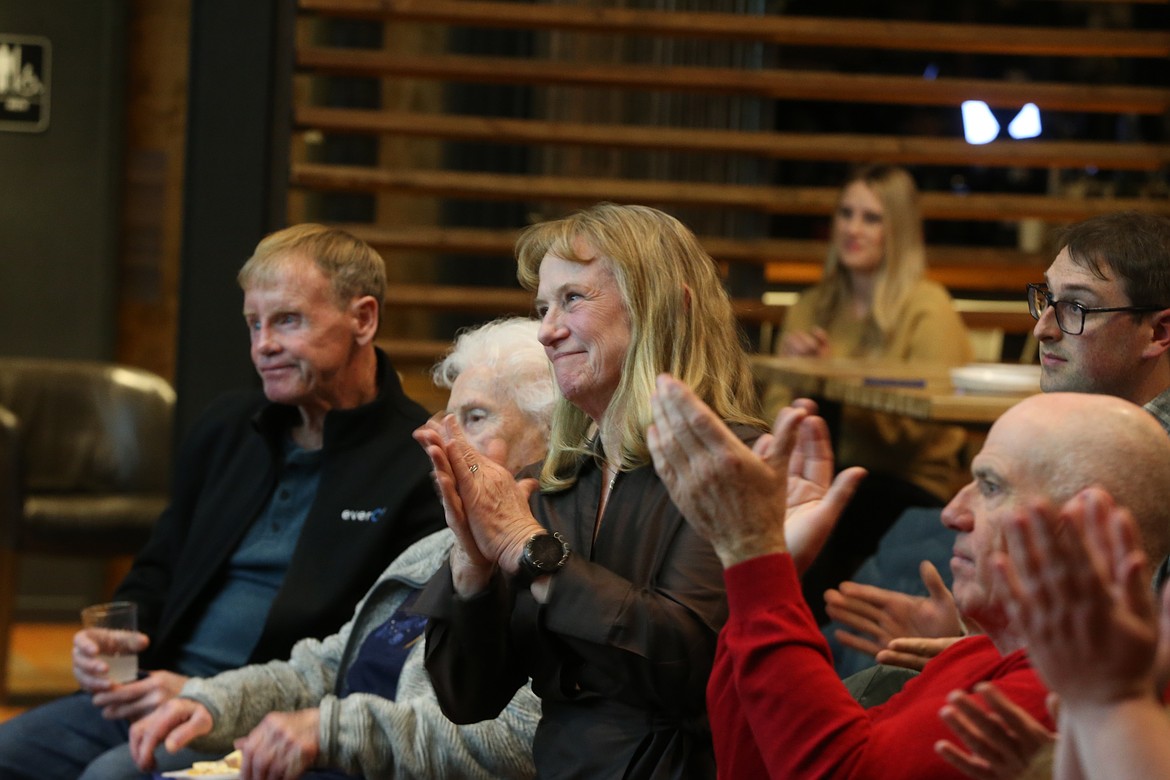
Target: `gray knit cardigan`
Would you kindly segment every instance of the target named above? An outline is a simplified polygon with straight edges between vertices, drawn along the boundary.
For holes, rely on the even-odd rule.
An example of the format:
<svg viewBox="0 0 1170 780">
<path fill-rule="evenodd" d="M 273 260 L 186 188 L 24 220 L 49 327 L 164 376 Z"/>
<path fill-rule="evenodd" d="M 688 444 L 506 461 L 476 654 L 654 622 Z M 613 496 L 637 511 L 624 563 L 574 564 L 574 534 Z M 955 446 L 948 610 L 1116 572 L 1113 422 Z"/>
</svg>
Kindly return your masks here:
<svg viewBox="0 0 1170 780">
<path fill-rule="evenodd" d="M 369 694 L 356 693 L 340 699 L 334 694 L 367 635 L 392 615 L 412 589 L 421 589 L 446 558 L 454 539 L 449 529 L 428 536 L 404 551 L 384 572 L 356 609 L 353 618 L 337 633 L 323 640 L 303 639 L 293 647 L 290 659 L 243 667 L 205 679 L 189 679 L 180 695 L 206 705 L 214 720 L 213 731 L 193 742 L 192 747 L 210 752 L 231 751 L 233 739 L 246 735 L 269 711 L 292 711 L 316 707 L 320 708 L 319 767 L 331 767 L 370 778 L 532 778 L 535 774 L 532 756 L 532 739 L 540 714 L 540 704 L 528 685 L 520 690 L 497 719 L 458 727 L 442 715 L 423 663 L 424 641 L 413 646 L 404 664 L 394 702 Z"/>
</svg>

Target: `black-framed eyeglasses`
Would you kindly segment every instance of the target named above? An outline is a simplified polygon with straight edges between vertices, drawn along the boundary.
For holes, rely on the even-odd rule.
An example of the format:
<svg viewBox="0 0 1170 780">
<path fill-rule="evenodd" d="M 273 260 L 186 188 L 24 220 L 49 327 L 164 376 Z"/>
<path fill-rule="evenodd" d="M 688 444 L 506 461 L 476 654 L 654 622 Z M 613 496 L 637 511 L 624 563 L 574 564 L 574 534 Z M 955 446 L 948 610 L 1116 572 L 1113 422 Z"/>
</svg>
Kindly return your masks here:
<svg viewBox="0 0 1170 780">
<path fill-rule="evenodd" d="M 1086 307 L 1075 301 L 1056 300 L 1045 284 L 1027 284 L 1027 298 L 1030 315 L 1038 320 L 1049 307 L 1053 307 L 1057 324 L 1061 331 L 1070 335 L 1079 335 L 1083 333 L 1085 315 L 1092 313 L 1130 312 L 1134 313 L 1159 311 L 1170 307 L 1149 305 L 1143 306 L 1108 307 Z"/>
</svg>

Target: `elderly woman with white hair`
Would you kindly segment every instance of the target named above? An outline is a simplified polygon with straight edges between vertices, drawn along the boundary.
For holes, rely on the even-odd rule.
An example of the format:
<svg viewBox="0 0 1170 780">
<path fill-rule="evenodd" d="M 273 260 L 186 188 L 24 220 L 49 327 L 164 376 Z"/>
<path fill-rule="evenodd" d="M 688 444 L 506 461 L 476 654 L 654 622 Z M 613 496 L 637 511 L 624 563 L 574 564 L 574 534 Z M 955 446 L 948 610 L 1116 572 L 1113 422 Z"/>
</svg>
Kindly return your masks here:
<svg viewBox="0 0 1170 780">
<path fill-rule="evenodd" d="M 153 767 L 155 749 L 175 751 L 189 743 L 206 752 L 228 752 L 236 743 L 242 750 L 241 778 L 343 777 L 347 774 L 374 778 L 528 778 L 534 774 L 530 743 L 539 715 L 539 703 L 527 686 L 520 688 L 496 721 L 458 727 L 442 715 L 423 664 L 425 619 L 410 610 L 418 592 L 449 555 L 454 536 L 446 529 L 418 541 L 391 563 L 339 632 L 322 640 L 303 639 L 294 646 L 290 660 L 246 667 L 186 683 L 181 695 L 131 727 L 131 746 L 135 760 L 144 771 Z M 544 457 L 555 393 L 549 363 L 536 338 L 538 322 L 518 318 L 497 321 L 463 333 L 433 373 L 436 384 L 451 388 L 447 411 L 458 419 L 478 453 L 512 472 Z"/>
</svg>

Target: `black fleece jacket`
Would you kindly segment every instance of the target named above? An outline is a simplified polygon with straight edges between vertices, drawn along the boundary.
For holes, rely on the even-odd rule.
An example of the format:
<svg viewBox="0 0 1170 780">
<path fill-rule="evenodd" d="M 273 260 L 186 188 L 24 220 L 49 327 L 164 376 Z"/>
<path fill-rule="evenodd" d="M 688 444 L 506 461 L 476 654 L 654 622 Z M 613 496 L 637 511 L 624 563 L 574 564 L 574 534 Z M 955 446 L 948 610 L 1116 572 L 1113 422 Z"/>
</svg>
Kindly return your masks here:
<svg viewBox="0 0 1170 780">
<path fill-rule="evenodd" d="M 431 479 L 429 460 L 410 434 L 429 417 L 424 409 L 404 395 L 395 372 L 384 353 L 378 352 L 379 394 L 373 402 L 355 409 L 329 411 L 325 423 L 322 468 L 319 488 L 251 659 L 252 663 L 287 657 L 296 639 L 328 636 L 351 616 L 353 608 L 387 565 L 412 543 L 444 526 L 442 510 Z M 186 437 L 177 460 L 170 503 L 115 596 L 139 604 L 139 627 L 152 641 L 140 660 L 145 669 L 170 669 L 203 609 L 221 586 L 232 553 L 272 495 L 281 463 L 281 441 L 299 420 L 296 408 L 269 402 L 260 391 L 227 394 L 212 404 Z"/>
</svg>

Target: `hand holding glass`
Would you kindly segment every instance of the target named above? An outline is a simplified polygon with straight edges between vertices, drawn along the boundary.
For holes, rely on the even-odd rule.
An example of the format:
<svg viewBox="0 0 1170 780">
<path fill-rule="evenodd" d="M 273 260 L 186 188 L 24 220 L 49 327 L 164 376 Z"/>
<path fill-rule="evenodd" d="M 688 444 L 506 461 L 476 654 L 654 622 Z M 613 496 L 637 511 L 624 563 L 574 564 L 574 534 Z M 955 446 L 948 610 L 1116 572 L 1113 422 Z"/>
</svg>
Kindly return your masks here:
<svg viewBox="0 0 1170 780">
<path fill-rule="evenodd" d="M 120 683 L 133 681 L 138 675 L 138 659 L 136 650 L 137 618 L 136 604 L 132 602 L 111 602 L 85 607 L 81 613 L 83 626 L 99 646 L 99 658 L 108 664 L 110 680 Z"/>
</svg>

